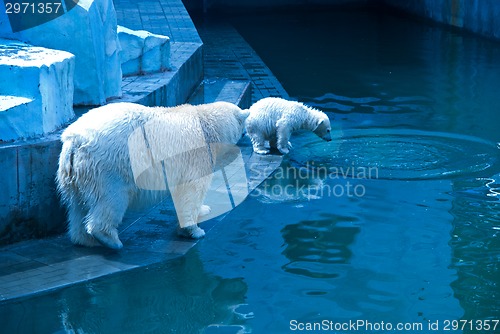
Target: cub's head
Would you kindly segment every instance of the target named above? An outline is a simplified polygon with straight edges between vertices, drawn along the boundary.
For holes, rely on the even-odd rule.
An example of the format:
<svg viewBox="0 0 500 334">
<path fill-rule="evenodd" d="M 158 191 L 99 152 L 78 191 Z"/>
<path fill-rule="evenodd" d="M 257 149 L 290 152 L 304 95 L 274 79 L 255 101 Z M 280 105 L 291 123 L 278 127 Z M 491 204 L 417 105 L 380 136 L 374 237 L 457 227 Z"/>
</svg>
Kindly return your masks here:
<svg viewBox="0 0 500 334">
<path fill-rule="evenodd" d="M 323 113 L 319 114 L 321 115 L 318 121 L 318 123 L 316 127 L 313 131 L 316 135 L 326 141 L 330 141 L 332 140 L 331 133 L 331 126 L 330 121 L 327 115 Z"/>
</svg>

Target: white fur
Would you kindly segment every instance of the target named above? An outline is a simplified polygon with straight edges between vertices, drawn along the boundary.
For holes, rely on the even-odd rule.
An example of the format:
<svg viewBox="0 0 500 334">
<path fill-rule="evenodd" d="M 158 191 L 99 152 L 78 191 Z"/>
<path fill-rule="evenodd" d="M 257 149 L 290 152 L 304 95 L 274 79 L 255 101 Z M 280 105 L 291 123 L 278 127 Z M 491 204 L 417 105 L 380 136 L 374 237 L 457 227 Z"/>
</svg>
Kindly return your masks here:
<svg viewBox="0 0 500 334">
<path fill-rule="evenodd" d="M 250 109 L 250 115 L 246 121 L 246 130 L 252 142 L 254 152 L 260 154 L 266 154 L 270 151 L 264 146 L 267 140 L 271 148 L 276 148 L 283 154 L 287 154 L 291 146 L 289 142 L 290 137 L 293 132 L 300 129 L 304 129 L 314 131 L 318 136 L 327 141 L 331 140 L 330 130 L 331 131 L 330 122 L 326 114 L 322 112 L 295 101 L 289 101 L 279 98 L 271 98 L 262 99 L 253 104 Z"/>
<path fill-rule="evenodd" d="M 75 244 L 94 246 L 100 243 L 117 250 L 122 247 L 117 228 L 130 204 L 137 200 L 139 193 L 144 190 L 170 190 L 181 228 L 181 234 L 196 238 L 203 237 L 204 231 L 197 226 L 199 216 L 210 213 L 210 208 L 202 204 L 211 181 L 212 173 L 217 157 L 241 138 L 244 121 L 249 113 L 230 103 L 217 102 L 198 106 L 183 105 L 171 108 L 156 107 L 152 108 L 130 103 L 115 103 L 91 110 L 68 127 L 60 137 L 63 143 L 56 180 L 61 197 L 68 210 L 69 236 Z"/>
</svg>

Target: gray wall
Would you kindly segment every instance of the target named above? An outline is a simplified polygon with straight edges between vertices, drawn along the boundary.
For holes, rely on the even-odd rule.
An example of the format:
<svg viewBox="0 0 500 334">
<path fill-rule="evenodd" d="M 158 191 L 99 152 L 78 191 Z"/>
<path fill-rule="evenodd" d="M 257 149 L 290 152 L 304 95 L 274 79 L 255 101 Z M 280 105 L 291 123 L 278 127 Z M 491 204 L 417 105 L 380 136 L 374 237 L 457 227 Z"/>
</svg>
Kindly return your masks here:
<svg viewBox="0 0 500 334">
<path fill-rule="evenodd" d="M 0 166 L 2 174 L 2 189 L 0 193 L 0 245 L 30 238 L 37 238 L 64 231 L 65 227 L 65 213 L 60 204 L 56 191 L 55 178 L 55 172 L 57 168 L 59 153 L 61 149 L 61 143 L 57 135 L 50 135 L 45 138 L 0 145 Z"/>
<path fill-rule="evenodd" d="M 377 2 L 380 0 L 182 0 L 188 10 L 199 10 L 203 9 L 207 10 L 214 9 L 235 10 L 252 9 L 263 9 L 291 7 L 320 6 L 340 5 L 343 6 L 348 5 L 363 6 L 373 2 Z"/>
<path fill-rule="evenodd" d="M 385 4 L 392 6 L 410 13 L 425 17 L 435 21 L 451 25 L 457 27 L 492 38 L 500 39 L 500 0 L 380 0 Z"/>
</svg>

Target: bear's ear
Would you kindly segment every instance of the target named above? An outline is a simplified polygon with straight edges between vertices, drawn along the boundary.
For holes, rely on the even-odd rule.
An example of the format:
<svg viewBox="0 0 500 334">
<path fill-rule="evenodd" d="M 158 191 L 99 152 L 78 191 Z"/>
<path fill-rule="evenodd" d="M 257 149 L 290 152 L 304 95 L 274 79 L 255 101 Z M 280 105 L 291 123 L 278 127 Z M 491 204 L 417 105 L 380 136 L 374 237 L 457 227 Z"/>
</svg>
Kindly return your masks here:
<svg viewBox="0 0 500 334">
<path fill-rule="evenodd" d="M 250 115 L 250 111 L 249 109 L 245 109 L 240 112 L 240 119 L 241 121 L 245 121 L 248 116 Z"/>
<path fill-rule="evenodd" d="M 313 131 L 317 130 L 320 126 L 323 122 L 324 124 L 324 119 L 320 119 L 317 123 L 317 124 L 314 130 Z"/>
</svg>

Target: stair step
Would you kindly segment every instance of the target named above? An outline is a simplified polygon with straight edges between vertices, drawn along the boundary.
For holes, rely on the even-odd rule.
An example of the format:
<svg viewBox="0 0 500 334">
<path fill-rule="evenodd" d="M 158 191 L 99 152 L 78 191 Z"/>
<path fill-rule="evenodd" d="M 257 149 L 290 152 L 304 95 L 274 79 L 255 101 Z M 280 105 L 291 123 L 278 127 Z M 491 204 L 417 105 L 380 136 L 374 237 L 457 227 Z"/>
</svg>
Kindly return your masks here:
<svg viewBox="0 0 500 334">
<path fill-rule="evenodd" d="M 233 103 L 244 109 L 249 108 L 251 101 L 251 84 L 247 81 L 237 81 L 225 79 L 205 79 L 199 86 L 188 100 L 188 103 L 195 105 L 199 104 L 215 102 L 216 101 L 224 101 Z"/>
</svg>

